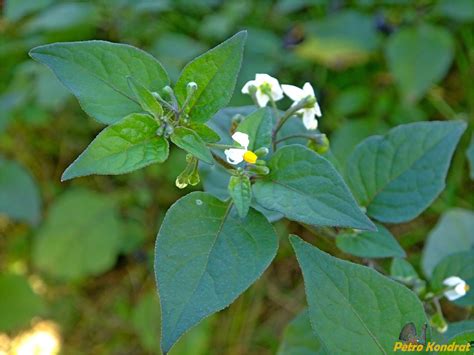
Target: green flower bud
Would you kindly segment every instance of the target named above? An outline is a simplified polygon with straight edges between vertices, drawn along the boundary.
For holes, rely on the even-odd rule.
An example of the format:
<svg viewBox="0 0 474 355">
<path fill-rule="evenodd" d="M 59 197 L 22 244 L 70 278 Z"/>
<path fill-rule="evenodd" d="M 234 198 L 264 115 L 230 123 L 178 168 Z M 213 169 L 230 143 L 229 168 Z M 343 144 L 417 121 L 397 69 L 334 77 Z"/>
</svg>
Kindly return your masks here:
<svg viewBox="0 0 474 355">
<path fill-rule="evenodd" d="M 270 173 L 270 169 L 266 166 L 252 165 L 253 166 L 249 166 L 249 171 L 253 172 L 259 175 L 267 175 Z"/>
<path fill-rule="evenodd" d="M 315 97 L 313 96 L 309 96 L 304 99 L 305 100 L 305 104 L 304 107 L 307 108 L 313 108 L 316 102 L 317 102 Z"/>
<path fill-rule="evenodd" d="M 187 173 L 188 173 L 185 169 L 176 179 L 175 184 L 178 188 L 183 189 L 188 186 L 188 177 Z"/>
<path fill-rule="evenodd" d="M 315 138 L 309 141 L 308 142 L 308 148 L 309 148 L 316 152 L 320 154 L 323 154 L 329 150 L 330 144 L 328 139 L 326 135 L 325 134 L 321 134 L 316 136 L 315 137 Z"/>
<path fill-rule="evenodd" d="M 436 313 L 430 318 L 430 322 L 431 326 L 441 333 L 445 333 L 447 331 L 448 327 L 448 325 L 443 316 L 441 313 Z"/>
<path fill-rule="evenodd" d="M 262 160 L 257 160 L 255 164 L 255 165 L 260 166 L 266 166 L 266 161 Z"/>
<path fill-rule="evenodd" d="M 254 152 L 258 157 L 263 157 L 267 155 L 269 153 L 269 149 L 265 147 L 262 147 L 258 149 Z"/>
</svg>

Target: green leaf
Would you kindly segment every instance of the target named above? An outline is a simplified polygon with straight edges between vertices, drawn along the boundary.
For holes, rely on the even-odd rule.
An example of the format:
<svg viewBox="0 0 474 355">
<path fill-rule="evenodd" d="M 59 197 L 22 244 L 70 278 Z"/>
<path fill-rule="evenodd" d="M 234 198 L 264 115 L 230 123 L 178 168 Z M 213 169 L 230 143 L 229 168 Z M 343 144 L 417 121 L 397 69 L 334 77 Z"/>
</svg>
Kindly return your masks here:
<svg viewBox="0 0 474 355">
<path fill-rule="evenodd" d="M 452 345 L 450 344 L 455 344 L 463 347 L 464 351 L 459 348 L 455 352 L 451 349 L 442 350 L 437 353 L 439 355 L 452 355 L 453 353 L 464 354 L 472 354 L 473 350 L 471 345 L 474 338 L 474 329 L 469 331 L 465 331 L 455 336 L 448 340 L 445 344 Z M 465 350 L 470 348 L 470 351 Z"/>
<path fill-rule="evenodd" d="M 446 74 L 452 62 L 454 51 L 454 42 L 449 32 L 442 28 L 424 24 L 413 28 L 404 28 L 389 38 L 386 50 L 386 56 L 390 70 L 396 81 L 403 96 L 410 101 L 415 101 L 421 98 L 431 86 L 441 80 Z"/>
<path fill-rule="evenodd" d="M 474 261 L 474 250 L 469 250 L 467 251 L 463 251 L 449 255 L 440 261 L 433 271 L 431 282 L 431 285 L 434 291 L 440 291 L 444 289 L 443 281 L 450 276 L 457 276 L 464 280 L 470 287 L 470 288 L 466 295 L 452 302 L 462 306 L 469 306 L 474 305 Z"/>
<path fill-rule="evenodd" d="M 372 136 L 359 144 L 349 158 L 346 171 L 349 185 L 360 204 L 367 207 L 367 214 L 372 217 L 382 222 L 399 223 L 408 221 L 416 217 L 428 207 L 445 187 L 445 180 L 452 155 L 461 136 L 466 127 L 466 123 L 462 121 L 434 122 L 420 122 L 398 126 L 383 136 Z"/>
<path fill-rule="evenodd" d="M 141 112 L 142 110 L 127 82 L 127 77 L 131 76 L 151 91 L 158 91 L 169 84 L 168 76 L 159 62 L 153 57 L 140 49 L 124 44 L 119 44 L 103 41 L 85 41 L 83 42 L 70 42 L 49 44 L 32 49 L 29 54 L 34 59 L 50 67 L 59 79 L 78 99 L 84 111 L 101 122 L 107 124 L 113 123 L 132 113 Z"/>
<path fill-rule="evenodd" d="M 474 7 L 471 0 L 458 0 L 454 1 L 450 0 L 441 0 L 437 2 L 435 7 L 434 12 L 440 16 L 447 17 L 460 22 L 467 22 L 474 21 Z"/>
<path fill-rule="evenodd" d="M 277 355 L 308 355 L 329 354 L 324 348 L 320 341 L 314 333 L 311 327 L 308 310 L 306 309 L 289 323 L 285 329 L 282 342 L 280 345 Z"/>
<path fill-rule="evenodd" d="M 261 214 L 251 208 L 245 219 L 239 218 L 229 202 L 223 202 L 209 194 L 201 192 L 193 192 L 180 199 L 168 210 L 157 237 L 155 253 L 155 272 L 161 301 L 162 317 L 162 349 L 166 353 L 182 334 L 206 317 L 226 307 L 255 281 L 267 267 L 276 254 L 278 242 L 273 228 Z"/>
<path fill-rule="evenodd" d="M 214 162 L 212 155 L 206 144 L 203 140 L 197 133 L 190 129 L 185 127 L 176 127 L 173 133 L 170 137 L 172 142 L 179 147 L 203 161 L 210 164 Z"/>
<path fill-rule="evenodd" d="M 57 279 L 65 281 L 76 280 L 89 276 L 99 275 L 113 267 L 121 247 L 123 226 L 118 217 L 117 209 L 113 200 L 108 196 L 102 195 L 83 189 L 69 190 L 58 198 L 50 209 L 47 219 L 35 237 L 33 249 L 33 262 L 36 267 L 45 273 Z"/>
<path fill-rule="evenodd" d="M 410 322 L 414 323 L 418 330 L 427 321 L 422 304 L 416 295 L 407 288 L 383 276 L 373 269 L 335 258 L 323 252 L 295 236 L 291 236 L 290 240 L 303 273 L 306 295 L 309 306 L 309 316 L 313 329 L 331 354 L 355 353 L 374 354 L 385 354 L 392 353 L 393 346 L 398 337 L 403 326 Z"/>
<path fill-rule="evenodd" d="M 250 180 L 248 176 L 244 175 L 238 176 L 231 176 L 228 187 L 228 191 L 231 197 L 240 217 L 243 218 L 247 215 L 250 205 L 252 198 L 252 193 Z"/>
<path fill-rule="evenodd" d="M 148 292 L 141 297 L 133 309 L 133 313 L 131 315 L 131 323 L 143 347 L 151 353 L 155 353 L 158 348 L 161 335 L 161 324 L 160 320 L 161 316 L 159 301 L 156 292 Z"/>
<path fill-rule="evenodd" d="M 167 140 L 162 137 L 157 136 L 156 132 L 159 126 L 157 122 L 150 116 L 146 114 L 131 114 L 120 121 L 112 125 L 107 127 L 96 137 L 86 149 L 65 171 L 62 176 L 62 181 L 68 180 L 76 177 L 94 174 L 105 175 L 114 175 L 127 173 L 147 166 L 151 164 L 164 162 L 168 158 L 169 146 Z"/>
<path fill-rule="evenodd" d="M 5 2 L 5 10 L 4 15 L 6 19 L 12 22 L 17 21 L 23 17 L 32 13 L 36 12 L 45 8 L 55 1 L 53 0 L 44 0 L 28 1 L 14 0 L 10 0 Z"/>
<path fill-rule="evenodd" d="M 28 172 L 20 165 L 13 161 L 6 160 L 0 157 L 0 214 L 5 214 L 10 218 L 22 221 L 27 221 L 28 223 L 36 225 L 39 221 L 41 216 L 41 197 L 36 183 Z"/>
<path fill-rule="evenodd" d="M 163 114 L 163 110 L 161 105 L 149 90 L 134 79 L 132 77 L 128 77 L 128 82 L 129 86 L 135 95 L 136 100 L 138 101 L 144 111 L 151 113 L 156 119 L 160 118 Z"/>
<path fill-rule="evenodd" d="M 44 309 L 44 304 L 40 297 L 34 292 L 29 284 L 27 279 L 23 276 L 11 274 L 0 274 L 0 331 L 11 331 L 27 325 L 33 317 L 40 315 Z"/>
<path fill-rule="evenodd" d="M 467 150 L 466 151 L 466 156 L 468 160 L 469 164 L 470 172 L 470 179 L 473 180 L 474 180 L 474 132 L 471 136 L 471 138 L 469 146 Z"/>
<path fill-rule="evenodd" d="M 266 177 L 257 181 L 254 185 L 254 195 L 257 203 L 268 209 L 280 212 L 289 219 L 313 225 L 330 226 L 341 226 L 362 229 L 374 230 L 375 226 L 360 210 L 345 183 L 332 165 L 324 158 L 303 146 L 291 145 L 280 149 L 274 154 L 269 162 L 270 174 Z"/>
<path fill-rule="evenodd" d="M 336 243 L 339 249 L 345 252 L 359 257 L 368 258 L 404 257 L 406 256 L 405 252 L 391 233 L 383 226 L 376 223 L 377 231 L 352 232 L 339 234 L 336 238 Z"/>
<path fill-rule="evenodd" d="M 189 128 L 197 133 L 205 143 L 215 143 L 220 142 L 221 138 L 218 133 L 217 133 L 212 129 L 206 125 L 204 124 L 194 122 L 190 122 L 189 127 Z"/>
<path fill-rule="evenodd" d="M 447 343 L 450 339 L 454 337 L 458 334 L 467 331 L 474 331 L 474 320 L 465 320 L 448 324 L 448 329 L 443 333 L 432 333 L 435 337 L 434 340 L 439 343 Z"/>
<path fill-rule="evenodd" d="M 393 258 L 390 269 L 390 275 L 393 277 L 398 279 L 402 281 L 409 282 L 412 280 L 420 278 L 418 274 L 412 265 L 407 260 L 399 258 Z"/>
<path fill-rule="evenodd" d="M 437 224 L 428 236 L 422 255 L 422 260 L 421 265 L 426 276 L 431 276 L 436 265 L 447 256 L 459 252 L 467 250 L 474 249 L 474 212 L 462 209 L 452 209 L 443 214 Z"/>
<path fill-rule="evenodd" d="M 272 141 L 272 135 L 273 121 L 270 109 L 268 108 L 260 108 L 246 117 L 237 127 L 236 131 L 248 134 L 249 136 L 249 144 L 248 149 L 252 151 L 259 149 L 257 148 L 265 147 L 270 148 Z"/>
<path fill-rule="evenodd" d="M 229 39 L 195 59 L 185 66 L 175 86 L 175 92 L 181 106 L 185 101 L 187 96 L 187 84 L 194 81 L 198 86 L 197 90 L 189 102 L 186 112 L 189 114 L 191 121 L 200 122 L 204 122 L 208 120 L 220 109 L 226 106 L 230 100 L 232 96 L 241 64 L 244 44 L 247 36 L 245 31 L 241 31 Z"/>
</svg>

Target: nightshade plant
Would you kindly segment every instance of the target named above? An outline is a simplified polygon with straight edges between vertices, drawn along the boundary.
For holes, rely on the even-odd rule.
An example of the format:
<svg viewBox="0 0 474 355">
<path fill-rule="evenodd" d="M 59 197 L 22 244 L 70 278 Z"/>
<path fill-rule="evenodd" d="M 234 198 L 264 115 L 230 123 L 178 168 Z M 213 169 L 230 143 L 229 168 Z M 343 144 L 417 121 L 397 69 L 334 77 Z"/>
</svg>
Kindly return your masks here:
<svg viewBox="0 0 474 355">
<path fill-rule="evenodd" d="M 87 148 L 64 172 L 62 181 L 93 174 L 113 175 L 126 173 L 167 160 L 171 143 L 187 152 L 186 169 L 175 179 L 178 188 L 199 184 L 202 175 L 205 192 L 193 192 L 180 199 L 168 210 L 157 236 L 155 255 L 155 273 L 162 311 L 162 349 L 165 354 L 185 332 L 206 317 L 226 307 L 260 277 L 276 255 L 278 240 L 271 223 L 283 218 L 309 225 L 322 231 L 338 232 L 337 245 L 346 252 L 363 257 L 404 257 L 405 253 L 385 227 L 372 221 L 398 223 L 411 220 L 427 208 L 443 189 L 450 161 L 466 125 L 461 121 L 412 123 L 394 128 L 387 135 L 370 137 L 356 147 L 345 169 L 348 185 L 331 161 L 326 136 L 315 131 L 321 112 L 311 84 L 306 82 L 301 89 L 292 85 L 280 85 L 279 80 L 260 73 L 242 88 L 242 92 L 251 96 L 256 106 L 225 108 L 233 94 L 241 64 L 246 32 L 241 32 L 185 65 L 176 83 L 172 85 L 165 70 L 154 57 L 132 46 L 101 41 L 57 43 L 34 48 L 29 54 L 36 60 L 49 66 L 66 87 L 77 97 L 84 111 L 106 126 Z M 403 259 L 395 259 L 391 278 L 371 268 L 335 258 L 295 236 L 289 236 L 302 270 L 309 309 L 294 321 L 311 333 L 312 347 L 319 353 L 354 352 L 372 354 L 390 353 L 402 327 L 411 322 L 419 329 L 428 321 L 422 302 L 436 301 L 445 292 L 466 294 L 467 286 L 459 277 L 430 290 L 416 277 Z M 287 95 L 294 103 L 282 112 L 276 104 Z"/>
</svg>

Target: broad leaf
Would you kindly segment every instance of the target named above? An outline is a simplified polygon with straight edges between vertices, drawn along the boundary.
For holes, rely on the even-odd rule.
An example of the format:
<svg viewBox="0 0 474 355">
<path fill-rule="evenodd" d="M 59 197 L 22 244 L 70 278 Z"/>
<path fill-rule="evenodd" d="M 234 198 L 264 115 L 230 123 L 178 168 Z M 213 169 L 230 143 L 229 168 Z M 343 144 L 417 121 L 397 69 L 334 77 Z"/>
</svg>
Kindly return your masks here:
<svg viewBox="0 0 474 355">
<path fill-rule="evenodd" d="M 439 262 L 447 256 L 459 252 L 474 249 L 474 214 L 472 211 L 460 209 L 452 209 L 443 214 L 437 224 L 428 236 L 422 255 L 422 260 L 421 265 L 426 276 L 431 276 L 434 268 Z"/>
<path fill-rule="evenodd" d="M 197 133 L 190 129 L 185 127 L 176 127 L 173 133 L 170 137 L 172 142 L 184 150 L 193 155 L 199 159 L 207 163 L 212 164 L 214 160 L 210 151 L 201 137 Z"/>
<path fill-rule="evenodd" d="M 264 147 L 271 148 L 272 136 L 273 120 L 271 112 L 268 108 L 262 108 L 247 116 L 237 127 L 236 131 L 248 134 L 249 136 L 249 144 L 248 149 L 253 151 L 259 148 Z"/>
<path fill-rule="evenodd" d="M 139 102 L 143 110 L 151 114 L 156 118 L 160 118 L 163 114 L 163 109 L 161 105 L 149 90 L 141 84 L 131 77 L 128 77 L 129 86 L 135 95 L 135 99 Z"/>
<path fill-rule="evenodd" d="M 446 332 L 442 333 L 433 332 L 433 340 L 439 343 L 446 343 L 452 338 L 458 334 L 467 331 L 474 331 L 474 320 L 465 320 L 460 322 L 449 323 Z"/>
<path fill-rule="evenodd" d="M 471 250 L 455 253 L 446 257 L 439 263 L 437 265 L 433 271 L 431 282 L 432 287 L 435 291 L 439 291 L 445 288 L 443 282 L 447 277 L 456 276 L 466 281 L 470 288 L 466 295 L 454 301 L 456 304 L 464 306 L 474 305 L 474 250 Z"/>
<path fill-rule="evenodd" d="M 383 226 L 376 223 L 377 231 L 352 232 L 339 234 L 336 239 L 337 246 L 343 251 L 350 254 L 365 258 L 405 257 L 406 253 L 404 251 L 390 232 Z"/>
<path fill-rule="evenodd" d="M 155 270 L 161 302 L 162 316 L 162 349 L 166 353 L 182 334 L 206 317 L 226 307 L 255 281 L 267 267 L 276 254 L 277 246 L 277 239 L 273 228 L 261 214 L 251 208 L 245 219 L 239 218 L 229 202 L 223 202 L 209 194 L 201 192 L 193 192 L 182 198 L 168 210 L 157 237 L 155 253 Z"/>
<path fill-rule="evenodd" d="M 0 331 L 11 331 L 24 326 L 27 326 L 34 316 L 39 316 L 44 311 L 44 305 L 41 299 L 31 288 L 26 277 L 20 275 L 10 274 L 0 274 Z"/>
<path fill-rule="evenodd" d="M 37 185 L 29 173 L 20 165 L 13 161 L 6 160 L 0 157 L 0 214 L 5 214 L 10 218 L 22 221 L 26 221 L 31 224 L 38 224 L 41 214 L 41 197 Z"/>
<path fill-rule="evenodd" d="M 419 330 L 426 321 L 423 306 L 417 296 L 407 288 L 383 276 L 376 271 L 370 268 L 335 258 L 323 252 L 295 236 L 291 236 L 290 240 L 296 253 L 304 278 L 306 295 L 309 306 L 309 315 L 313 329 L 331 354 L 355 353 L 360 354 L 390 354 L 403 326 L 410 322 L 414 323 Z"/>
<path fill-rule="evenodd" d="M 169 144 L 165 138 L 157 136 L 156 132 L 159 126 L 157 122 L 150 116 L 146 114 L 131 114 L 118 122 L 105 128 L 91 143 L 86 149 L 65 171 L 62 177 L 62 181 L 68 180 L 76 177 L 94 174 L 105 175 L 114 175 L 127 173 L 147 166 L 154 163 L 161 163 L 167 159 L 169 151 Z"/>
<path fill-rule="evenodd" d="M 204 124 L 194 122 L 190 122 L 189 127 L 189 128 L 197 133 L 205 143 L 215 143 L 220 142 L 221 138 L 218 133 L 217 133 L 212 129 L 206 125 Z"/>
<path fill-rule="evenodd" d="M 241 176 L 231 176 L 228 187 L 228 191 L 238 212 L 239 216 L 243 218 L 247 215 L 250 205 L 252 199 L 252 195 L 251 184 L 248 176 L 245 175 Z"/>
<path fill-rule="evenodd" d="M 393 258 L 390 268 L 390 275 L 395 278 L 405 282 L 410 282 L 411 280 L 418 279 L 419 275 L 411 264 L 407 260 L 399 258 Z"/>
<path fill-rule="evenodd" d="M 463 354 L 472 354 L 473 350 L 472 345 L 474 337 L 474 330 L 466 331 L 456 335 L 447 341 L 445 344 L 449 344 L 447 349 L 442 349 L 438 353 L 438 355 L 450 355 L 454 353 Z M 453 351 L 449 346 L 450 345 L 452 346 L 453 343 L 461 347 L 455 349 L 458 351 Z"/>
<path fill-rule="evenodd" d="M 118 219 L 118 213 L 114 202 L 110 197 L 86 190 L 78 189 L 68 191 L 58 198 L 50 209 L 47 219 L 35 237 L 33 251 L 33 262 L 35 266 L 45 273 L 53 277 L 64 281 L 81 279 L 87 276 L 94 276 L 109 270 L 115 263 L 121 246 L 123 226 Z"/>
<path fill-rule="evenodd" d="M 408 221 L 416 217 L 427 208 L 445 187 L 445 179 L 454 150 L 466 126 L 465 122 L 460 121 L 440 122 L 421 122 L 399 126 L 393 129 L 385 136 L 373 136 L 360 143 L 349 158 L 346 171 L 349 185 L 360 204 L 367 207 L 367 214 L 383 222 L 399 223 Z"/>
<path fill-rule="evenodd" d="M 402 94 L 406 99 L 414 101 L 420 99 L 431 86 L 441 80 L 447 72 L 452 62 L 454 51 L 454 42 L 449 32 L 442 28 L 424 24 L 414 28 L 404 28 L 390 37 L 387 44 L 386 55 L 389 67 L 391 72 L 395 78 Z"/>
<path fill-rule="evenodd" d="M 280 345 L 277 355 L 316 355 L 329 354 L 324 348 L 320 341 L 312 330 L 309 317 L 308 310 L 305 309 L 287 325 L 284 332 L 282 342 Z"/>
<path fill-rule="evenodd" d="M 140 49 L 124 44 L 119 44 L 103 41 L 85 41 L 81 42 L 73 42 L 57 43 L 36 47 L 30 51 L 30 57 L 50 67 L 59 79 L 78 99 L 84 111 L 101 122 L 107 124 L 113 123 L 132 113 L 141 112 L 142 110 L 127 82 L 127 77 L 131 76 L 151 91 L 158 91 L 169 84 L 168 76 L 159 62 L 153 57 Z"/>
<path fill-rule="evenodd" d="M 187 83 L 192 82 L 197 83 L 198 87 L 187 107 L 186 111 L 189 115 L 191 120 L 197 122 L 204 122 L 208 120 L 220 109 L 226 106 L 230 100 L 232 96 L 241 64 L 244 44 L 247 36 L 245 31 L 241 31 L 229 39 L 195 59 L 185 66 L 175 86 L 175 92 L 181 106 L 185 101 L 187 96 Z"/>
<path fill-rule="evenodd" d="M 270 174 L 254 184 L 254 195 L 257 203 L 268 209 L 280 212 L 289 219 L 313 225 L 330 226 L 341 226 L 362 229 L 374 230 L 375 226 L 360 210 L 346 185 L 334 167 L 324 158 L 304 147 L 299 145 L 290 145 L 279 149 L 273 156 L 269 162 Z"/>
</svg>

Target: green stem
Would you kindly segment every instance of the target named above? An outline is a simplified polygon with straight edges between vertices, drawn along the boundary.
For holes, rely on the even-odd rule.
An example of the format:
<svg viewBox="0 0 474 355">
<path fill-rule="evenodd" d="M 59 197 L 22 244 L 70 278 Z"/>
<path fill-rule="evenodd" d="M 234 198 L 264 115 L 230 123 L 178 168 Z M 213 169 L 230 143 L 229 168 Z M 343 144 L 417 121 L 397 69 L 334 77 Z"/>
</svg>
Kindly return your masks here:
<svg viewBox="0 0 474 355">
<path fill-rule="evenodd" d="M 216 162 L 218 163 L 225 168 L 225 171 L 232 175 L 232 173 L 228 170 L 235 170 L 234 166 L 229 163 L 223 159 L 215 153 L 211 151 L 211 153 Z"/>
<path fill-rule="evenodd" d="M 286 136 L 275 141 L 275 145 L 279 144 L 281 142 L 289 139 L 298 138 L 302 138 L 318 142 L 317 139 L 318 139 L 317 135 L 305 134 L 295 134 L 287 136 Z"/>
<path fill-rule="evenodd" d="M 428 98 L 432 105 L 444 116 L 449 119 L 454 119 L 457 115 L 456 111 L 440 96 L 442 95 L 437 95 L 433 93 L 429 93 Z"/>
<path fill-rule="evenodd" d="M 233 148 L 237 149 L 239 148 L 232 145 L 219 144 L 213 143 L 207 143 L 206 145 L 211 148 L 222 149 L 233 149 Z"/>
</svg>

